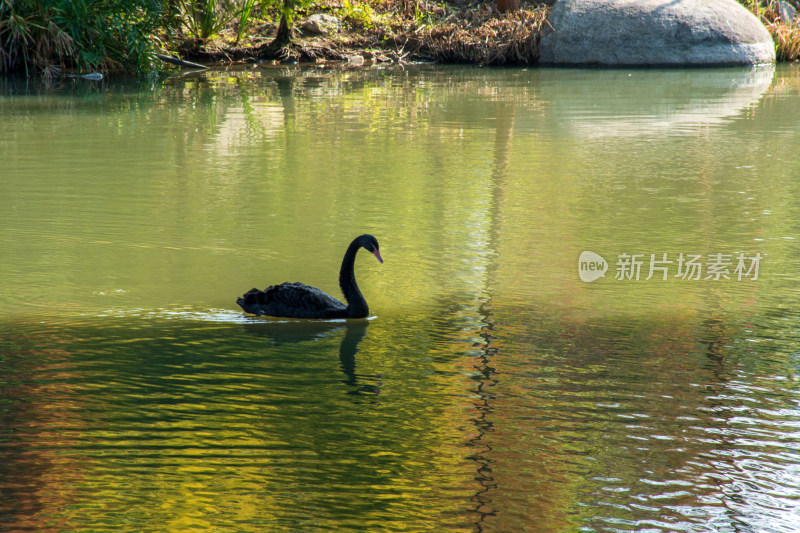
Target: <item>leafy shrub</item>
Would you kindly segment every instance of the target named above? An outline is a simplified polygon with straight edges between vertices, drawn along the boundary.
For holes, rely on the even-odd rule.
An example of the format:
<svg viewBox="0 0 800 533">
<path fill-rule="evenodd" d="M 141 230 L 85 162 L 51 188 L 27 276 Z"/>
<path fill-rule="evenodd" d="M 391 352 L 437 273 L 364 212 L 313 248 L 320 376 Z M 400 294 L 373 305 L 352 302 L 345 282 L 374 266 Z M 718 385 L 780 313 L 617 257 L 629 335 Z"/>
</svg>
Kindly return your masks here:
<svg viewBox="0 0 800 533">
<path fill-rule="evenodd" d="M 19 71 L 29 74 L 33 71 L 43 71 L 52 65 L 73 67 L 82 71 L 113 68 L 121 68 L 133 71 L 151 69 L 152 53 L 158 44 L 156 34 L 162 23 L 162 0 L 6 0 L 0 2 L 0 73 Z"/>
</svg>

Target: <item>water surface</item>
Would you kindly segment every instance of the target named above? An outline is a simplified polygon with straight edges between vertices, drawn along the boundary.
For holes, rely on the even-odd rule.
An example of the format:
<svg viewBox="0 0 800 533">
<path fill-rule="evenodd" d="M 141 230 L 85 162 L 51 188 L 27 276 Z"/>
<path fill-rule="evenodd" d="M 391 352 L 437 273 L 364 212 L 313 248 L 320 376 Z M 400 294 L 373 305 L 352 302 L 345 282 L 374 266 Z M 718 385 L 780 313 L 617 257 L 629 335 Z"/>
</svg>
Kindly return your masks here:
<svg viewBox="0 0 800 533">
<path fill-rule="evenodd" d="M 800 79 L 797 68 L 617 71 L 406 66 L 392 69 L 249 68 L 140 82 L 67 80 L 55 86 L 5 79 L 0 85 L 0 412 L 0 529 L 10 531 L 796 531 L 800 526 L 800 415 L 798 387 L 798 290 Z M 377 235 L 385 264 L 362 252 L 355 269 L 373 316 L 369 321 L 305 322 L 246 317 L 233 303 L 238 294 L 281 281 L 304 281 L 338 296 L 337 270 L 348 241 L 364 231 Z M 587 250 L 606 260 L 605 276 L 588 283 L 580 279 L 578 257 Z"/>
</svg>

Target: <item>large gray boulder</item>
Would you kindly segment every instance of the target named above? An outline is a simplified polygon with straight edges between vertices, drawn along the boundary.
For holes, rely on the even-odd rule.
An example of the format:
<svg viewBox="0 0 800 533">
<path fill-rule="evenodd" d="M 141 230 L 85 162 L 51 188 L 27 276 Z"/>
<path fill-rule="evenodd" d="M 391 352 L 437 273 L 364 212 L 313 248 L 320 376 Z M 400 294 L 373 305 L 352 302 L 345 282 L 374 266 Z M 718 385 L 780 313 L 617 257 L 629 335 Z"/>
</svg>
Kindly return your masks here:
<svg viewBox="0 0 800 533">
<path fill-rule="evenodd" d="M 548 17 L 549 25 L 541 39 L 539 64 L 557 65 L 652 66 L 678 66 L 749 65 L 775 62 L 775 46 L 769 33 L 755 16 L 734 0 L 557 0 Z"/>
<path fill-rule="evenodd" d="M 339 19 L 331 15 L 323 14 L 313 14 L 301 23 L 301 27 L 304 32 L 312 34 L 324 35 L 338 32 L 341 26 L 341 23 Z"/>
</svg>

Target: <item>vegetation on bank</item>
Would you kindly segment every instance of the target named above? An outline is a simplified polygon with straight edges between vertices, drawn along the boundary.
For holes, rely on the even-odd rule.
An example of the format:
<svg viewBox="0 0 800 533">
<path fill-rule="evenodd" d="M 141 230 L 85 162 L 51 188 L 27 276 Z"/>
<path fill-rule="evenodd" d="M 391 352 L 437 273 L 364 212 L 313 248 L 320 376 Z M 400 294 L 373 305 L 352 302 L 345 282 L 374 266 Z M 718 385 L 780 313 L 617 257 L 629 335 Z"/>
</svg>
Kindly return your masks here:
<svg viewBox="0 0 800 533">
<path fill-rule="evenodd" d="M 788 23 L 781 17 L 779 0 L 737 0 L 760 18 L 772 36 L 776 46 L 776 57 L 778 61 L 800 61 L 800 14 L 794 17 L 794 23 Z M 788 1 L 784 0 L 785 3 L 800 11 L 800 0 Z"/>
<path fill-rule="evenodd" d="M 359 50 L 379 60 L 423 59 L 444 62 L 465 62 L 491 65 L 506 64 L 535 64 L 538 40 L 546 23 L 547 1 L 491 0 L 478 4 L 463 0 L 95 0 L 91 2 L 68 0 L 0 0 L 0 73 L 17 72 L 54 76 L 62 69 L 83 72 L 102 70 L 150 71 L 160 67 L 154 53 L 170 53 L 201 60 L 233 60 L 251 58 L 286 60 L 340 59 Z M 800 60 L 800 20 L 791 25 L 781 19 L 778 0 L 738 0 L 762 20 L 775 39 L 779 61 Z M 324 36 L 301 30 L 297 22 L 316 12 L 335 16 L 342 24 L 341 30 Z M 800 0 L 791 1 L 797 8 Z"/>
</svg>

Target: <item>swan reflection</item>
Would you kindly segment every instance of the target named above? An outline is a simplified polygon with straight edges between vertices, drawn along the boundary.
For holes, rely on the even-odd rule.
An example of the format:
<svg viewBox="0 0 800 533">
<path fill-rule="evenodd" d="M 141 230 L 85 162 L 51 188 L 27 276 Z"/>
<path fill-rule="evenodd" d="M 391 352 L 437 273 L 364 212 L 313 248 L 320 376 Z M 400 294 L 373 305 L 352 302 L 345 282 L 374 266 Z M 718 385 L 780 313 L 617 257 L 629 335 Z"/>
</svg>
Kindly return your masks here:
<svg viewBox="0 0 800 533">
<path fill-rule="evenodd" d="M 270 339 L 275 346 L 289 344 L 320 341 L 342 333 L 339 349 L 340 368 L 346 377 L 342 382 L 353 388 L 348 394 L 358 395 L 363 394 L 376 395 L 380 393 L 380 375 L 365 375 L 356 373 L 356 355 L 359 350 L 359 346 L 366 334 L 369 323 L 366 319 L 345 321 L 253 321 L 244 325 L 245 330 L 253 335 Z M 364 381 L 373 381 L 365 384 Z"/>
</svg>

